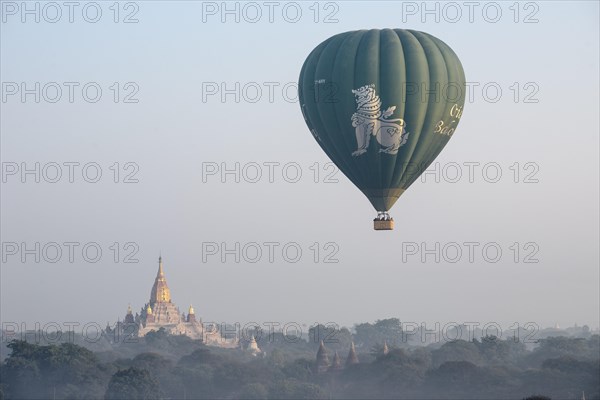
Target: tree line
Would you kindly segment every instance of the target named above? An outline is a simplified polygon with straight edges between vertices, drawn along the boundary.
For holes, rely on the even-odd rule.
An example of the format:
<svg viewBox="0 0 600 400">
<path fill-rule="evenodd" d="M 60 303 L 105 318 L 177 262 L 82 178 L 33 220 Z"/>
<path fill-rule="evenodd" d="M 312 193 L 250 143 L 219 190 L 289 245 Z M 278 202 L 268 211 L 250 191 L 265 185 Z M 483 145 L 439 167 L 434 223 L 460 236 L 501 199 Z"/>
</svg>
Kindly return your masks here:
<svg viewBox="0 0 600 400">
<path fill-rule="evenodd" d="M 600 399 L 600 336 L 591 334 L 588 338 L 554 337 L 544 338 L 531 350 L 519 341 L 488 336 L 479 339 L 450 341 L 426 346 L 411 346 L 388 342 L 385 330 L 369 332 L 378 338 L 369 342 L 347 330 L 336 335 L 336 340 L 325 344 L 329 357 L 336 352 L 345 360 L 350 343 L 355 342 L 360 363 L 317 374 L 316 353 L 319 343 L 318 329 L 312 329 L 308 338 L 291 342 L 280 333 L 256 339 L 264 353 L 255 357 L 242 350 L 209 347 L 183 336 L 168 335 L 163 331 L 153 332 L 133 343 L 114 343 L 109 347 L 93 351 L 73 342 L 42 344 L 14 340 L 7 344 L 8 355 L 0 366 L 0 399 L 223 399 L 239 398 L 246 399 L 465 399 L 530 398 L 581 399 L 584 391 L 587 399 Z M 385 353 L 382 340 L 387 344 Z"/>
</svg>

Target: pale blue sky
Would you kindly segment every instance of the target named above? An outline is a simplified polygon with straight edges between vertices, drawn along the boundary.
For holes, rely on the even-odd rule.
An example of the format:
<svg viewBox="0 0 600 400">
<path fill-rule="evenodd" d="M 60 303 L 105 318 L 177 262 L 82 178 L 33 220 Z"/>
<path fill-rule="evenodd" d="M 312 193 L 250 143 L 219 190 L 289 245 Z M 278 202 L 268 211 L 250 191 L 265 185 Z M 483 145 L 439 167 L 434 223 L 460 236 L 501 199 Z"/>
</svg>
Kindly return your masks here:
<svg viewBox="0 0 600 400">
<path fill-rule="evenodd" d="M 100 182 L 22 183 L 12 175 L 2 187 L 2 242 L 99 242 L 105 253 L 100 263 L 86 263 L 79 255 L 76 263 L 21 262 L 18 256 L 9 256 L 1 268 L 1 321 L 99 321 L 102 325 L 124 315 L 128 302 L 137 310 L 147 301 L 161 250 L 174 301 L 184 310 L 190 302 L 204 320 L 334 322 L 343 324 L 396 316 L 406 321 L 487 321 L 569 325 L 576 322 L 598 327 L 599 151 L 599 31 L 597 2 L 536 2 L 538 23 L 515 23 L 511 2 L 501 3 L 503 15 L 498 23 L 486 22 L 477 8 L 471 24 L 465 15 L 456 23 L 403 15 L 402 2 L 337 2 L 336 23 L 315 23 L 311 3 L 300 3 L 304 15 L 296 25 L 285 21 L 277 7 L 273 22 L 221 22 L 217 14 L 202 22 L 202 2 L 138 2 L 137 24 L 114 23 L 110 3 L 102 3 L 103 15 L 97 24 L 86 23 L 76 9 L 75 22 L 20 22 L 19 16 L 7 15 L 1 27 L 1 79 L 3 83 L 96 82 L 103 88 L 103 98 L 93 105 L 84 101 L 77 90 L 74 103 L 20 102 L 16 95 L 1 103 L 2 162 L 97 162 L 104 170 Z M 441 163 L 496 162 L 502 167 L 503 178 L 494 185 L 476 175 L 475 182 L 416 182 L 391 209 L 397 225 L 393 232 L 373 232 L 371 219 L 376 215 L 367 200 L 339 173 L 337 184 L 313 183 L 309 165 L 329 162 L 305 126 L 297 103 L 286 101 L 279 88 L 297 80 L 304 59 L 317 44 L 336 33 L 356 29 L 389 27 L 423 30 L 447 42 L 461 58 L 468 81 L 479 83 L 472 103 L 467 103 L 457 132 L 437 160 Z M 298 242 L 305 254 L 298 264 L 284 262 L 223 263 L 215 256 L 202 263 L 202 242 Z M 417 255 L 402 263 L 403 243 L 470 242 L 498 242 L 505 253 L 499 263 L 477 262 L 421 262 Z M 202 163 L 296 162 L 303 167 L 303 179 L 292 185 L 276 174 L 274 183 L 221 182 L 217 176 L 202 182 Z M 249 83 L 279 82 L 272 103 L 265 97 L 254 103 L 213 96 L 202 102 L 203 82 Z M 112 263 L 109 247 L 114 242 L 139 244 L 138 264 Z M 133 162 L 139 165 L 138 184 L 112 183 L 111 164 Z M 337 242 L 339 264 L 312 262 L 311 243 Z M 514 243 L 537 243 L 539 264 L 515 263 L 509 247 Z M 514 183 L 509 167 L 516 162 L 537 164 L 539 183 Z M 109 86 L 136 82 L 138 104 L 113 103 Z M 494 81 L 504 90 L 497 103 L 484 100 L 480 87 Z M 527 82 L 535 83 L 537 103 L 524 103 Z M 510 88 L 517 81 L 521 91 L 517 103 Z M 519 20 L 536 9 L 520 9 Z"/>
</svg>

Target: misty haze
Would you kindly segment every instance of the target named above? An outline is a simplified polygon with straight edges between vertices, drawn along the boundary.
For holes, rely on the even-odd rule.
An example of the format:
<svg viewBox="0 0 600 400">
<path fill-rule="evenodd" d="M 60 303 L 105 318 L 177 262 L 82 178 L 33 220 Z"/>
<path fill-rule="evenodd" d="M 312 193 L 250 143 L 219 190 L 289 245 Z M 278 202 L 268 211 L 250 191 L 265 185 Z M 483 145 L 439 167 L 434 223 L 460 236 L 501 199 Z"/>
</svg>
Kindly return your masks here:
<svg viewBox="0 0 600 400">
<path fill-rule="evenodd" d="M 581 1 L 483 2 L 348 1 L 282 2 L 204 1 L 25 2 L 0 0 L 0 258 L 0 399 L 600 399 L 600 131 L 599 2 Z"/>
</svg>

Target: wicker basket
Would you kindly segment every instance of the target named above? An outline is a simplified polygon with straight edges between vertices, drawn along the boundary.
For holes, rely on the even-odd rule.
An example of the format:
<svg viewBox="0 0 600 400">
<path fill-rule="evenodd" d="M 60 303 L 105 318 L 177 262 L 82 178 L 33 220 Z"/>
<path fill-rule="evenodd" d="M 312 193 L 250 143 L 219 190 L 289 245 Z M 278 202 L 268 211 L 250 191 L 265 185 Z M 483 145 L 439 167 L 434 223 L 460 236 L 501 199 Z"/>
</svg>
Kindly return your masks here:
<svg viewBox="0 0 600 400">
<path fill-rule="evenodd" d="M 393 230 L 394 228 L 394 221 L 393 219 L 387 220 L 379 220 L 375 219 L 374 222 L 374 229 L 377 230 Z"/>
</svg>

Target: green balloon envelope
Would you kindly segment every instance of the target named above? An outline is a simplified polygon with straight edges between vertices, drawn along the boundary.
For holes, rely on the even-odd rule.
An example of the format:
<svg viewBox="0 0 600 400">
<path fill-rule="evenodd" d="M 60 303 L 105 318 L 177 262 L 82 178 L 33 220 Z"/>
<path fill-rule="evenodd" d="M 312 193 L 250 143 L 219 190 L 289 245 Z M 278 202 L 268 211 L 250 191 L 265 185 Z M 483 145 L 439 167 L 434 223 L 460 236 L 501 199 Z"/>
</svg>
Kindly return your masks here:
<svg viewBox="0 0 600 400">
<path fill-rule="evenodd" d="M 310 131 L 326 154 L 353 183 L 364 193 L 377 211 L 386 213 L 401 195 L 435 159 L 453 135 L 462 114 L 466 90 L 464 71 L 457 56 L 450 47 L 440 40 L 424 32 L 398 29 L 347 31 L 325 40 L 312 51 L 304 63 L 299 78 L 299 96 L 302 113 Z"/>
</svg>

